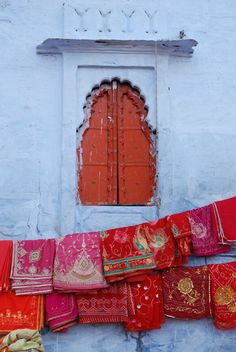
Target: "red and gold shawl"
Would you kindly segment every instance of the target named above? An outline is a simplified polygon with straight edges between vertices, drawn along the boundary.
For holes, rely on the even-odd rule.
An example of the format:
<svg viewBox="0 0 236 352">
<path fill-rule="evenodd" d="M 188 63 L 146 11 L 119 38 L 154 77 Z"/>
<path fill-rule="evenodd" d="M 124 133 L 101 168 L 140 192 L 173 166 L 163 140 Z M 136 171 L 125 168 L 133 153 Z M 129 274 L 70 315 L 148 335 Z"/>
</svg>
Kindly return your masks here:
<svg viewBox="0 0 236 352">
<path fill-rule="evenodd" d="M 162 272 L 164 307 L 165 315 L 172 318 L 187 319 L 200 319 L 211 315 L 210 296 L 210 280 L 207 266 L 201 266 L 197 267 L 193 267 L 173 268 L 167 269 Z"/>
<path fill-rule="evenodd" d="M 37 240 L 22 240 L 13 242 L 13 252 L 11 272 L 12 287 L 18 295 L 31 294 L 40 294 L 52 292 L 52 284 L 53 266 L 55 246 L 55 239 L 39 239 Z"/>
<path fill-rule="evenodd" d="M 39 330 L 44 327 L 44 297 L 41 295 L 34 295 L 16 296 L 16 294 L 12 292 L 5 293 L 0 293 L 0 334 L 5 334 L 13 330 L 18 329 L 23 329 L 23 328 Z"/>
<path fill-rule="evenodd" d="M 230 263 L 218 264 L 214 264 L 208 265 L 210 273 L 211 285 L 211 293 L 213 304 L 213 311 L 214 325 L 218 328 L 223 330 L 236 328 L 236 262 L 228 262 Z"/>
<path fill-rule="evenodd" d="M 151 269 L 155 268 L 155 264 L 153 254 L 147 243 L 147 239 L 144 232 L 142 230 L 142 225 L 137 225 L 104 231 L 101 232 L 104 273 L 107 281 L 110 282 L 118 281 L 133 276 L 150 272 Z"/>
<path fill-rule="evenodd" d="M 129 314 L 134 314 L 134 305 L 130 287 L 127 283 L 123 282 L 115 283 L 107 288 L 98 290 L 97 292 L 86 293 L 77 295 L 77 300 L 79 315 L 79 322 L 83 324 L 90 323 L 110 323 L 123 322 L 128 321 Z"/>
<path fill-rule="evenodd" d="M 65 292 L 78 292 L 91 289 L 95 289 L 107 287 L 108 285 L 105 280 L 103 272 L 101 249 L 100 232 L 91 232 L 89 233 L 73 234 L 65 236 L 65 237 L 56 241 L 56 251 L 54 267 L 54 271 L 53 284 L 55 289 Z"/>
<path fill-rule="evenodd" d="M 188 216 L 191 228 L 192 234 L 192 238 L 193 252 L 195 256 L 205 256 L 214 255 L 227 252 L 231 249 L 229 245 L 225 245 L 219 244 L 218 236 L 212 223 L 211 214 L 211 209 L 209 205 L 203 207 L 192 210 L 188 212 Z"/>
<path fill-rule="evenodd" d="M 222 243 L 229 244 L 236 243 L 236 230 L 235 232 L 236 226 L 236 197 L 232 197 L 232 198 L 227 199 L 213 203 L 211 206 L 213 224 L 216 231 L 218 235 L 219 242 Z"/>
<path fill-rule="evenodd" d="M 12 248 L 13 242 L 8 240 L 4 240 L 0 241 L 0 292 L 7 292 L 10 288 L 10 274 L 12 258 Z"/>
<path fill-rule="evenodd" d="M 67 293 L 61 293 L 53 292 L 53 293 L 46 295 L 45 303 L 47 324 L 53 332 L 65 332 L 70 327 L 77 323 L 78 315 L 78 310 L 75 295 Z"/>
<path fill-rule="evenodd" d="M 164 322 L 164 310 L 163 306 L 162 285 L 160 275 L 156 273 L 152 273 L 147 276 L 145 280 L 139 283 L 130 283 L 130 285 L 134 301 L 135 314 L 131 315 L 126 323 L 124 323 L 124 327 L 129 331 L 136 332 L 147 330 L 152 330 L 159 329 Z"/>
</svg>

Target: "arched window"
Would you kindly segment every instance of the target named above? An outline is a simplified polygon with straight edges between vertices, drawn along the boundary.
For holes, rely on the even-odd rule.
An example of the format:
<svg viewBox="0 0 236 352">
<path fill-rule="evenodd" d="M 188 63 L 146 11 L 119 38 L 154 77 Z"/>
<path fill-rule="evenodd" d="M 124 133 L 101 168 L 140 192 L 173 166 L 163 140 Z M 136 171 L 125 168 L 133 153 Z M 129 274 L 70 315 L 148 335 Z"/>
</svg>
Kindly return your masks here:
<svg viewBox="0 0 236 352">
<path fill-rule="evenodd" d="M 155 177 L 156 173 L 155 150 L 152 138 L 152 131 L 147 122 L 148 109 L 145 105 L 145 102 L 138 89 L 132 87 L 129 83 L 117 80 L 113 80 L 102 84 L 97 88 L 93 89 L 86 102 L 84 109 L 85 116 L 83 125 L 78 130 L 78 146 L 77 150 L 78 162 L 78 198 L 80 203 L 84 205 L 142 205 L 153 204 L 153 199 L 155 191 Z"/>
</svg>

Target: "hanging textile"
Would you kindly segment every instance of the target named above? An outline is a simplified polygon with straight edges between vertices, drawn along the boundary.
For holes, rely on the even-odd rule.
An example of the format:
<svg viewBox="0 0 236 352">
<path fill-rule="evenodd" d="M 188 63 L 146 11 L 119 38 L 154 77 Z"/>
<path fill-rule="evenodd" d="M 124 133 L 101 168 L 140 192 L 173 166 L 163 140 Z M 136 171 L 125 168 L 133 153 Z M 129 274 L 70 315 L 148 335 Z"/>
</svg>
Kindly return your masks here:
<svg viewBox="0 0 236 352">
<path fill-rule="evenodd" d="M 45 303 L 46 313 L 46 317 L 47 323 L 53 332 L 65 332 L 70 327 L 76 324 L 78 319 L 78 310 L 75 295 L 68 293 L 61 293 L 53 292 L 53 293 L 46 295 Z"/>
<path fill-rule="evenodd" d="M 219 242 L 227 244 L 236 243 L 236 230 L 235 232 L 236 224 L 236 197 L 231 198 L 216 202 L 211 205 L 212 209 L 211 208 L 212 214 L 213 224 L 216 231 L 218 235 Z"/>
<path fill-rule="evenodd" d="M 171 232 L 167 222 L 167 217 L 151 222 L 148 222 L 141 225 L 141 230 L 145 233 L 149 246 L 153 253 L 156 266 L 156 269 L 160 269 L 167 268 L 173 266 L 177 266 L 186 263 L 186 259 L 182 256 L 179 250 L 176 242 Z"/>
<path fill-rule="evenodd" d="M 44 352 L 44 348 L 42 338 L 40 334 L 37 330 L 25 329 L 18 329 L 12 331 L 7 335 L 1 338 L 0 341 L 0 351 L 3 352 L 18 352 L 25 351 L 34 352 L 38 351 L 39 352 Z"/>
<path fill-rule="evenodd" d="M 236 262 L 228 262 L 230 263 L 218 264 L 214 264 L 208 265 L 210 273 L 211 285 L 211 295 L 213 303 L 213 311 L 214 325 L 218 328 L 223 330 L 236 328 Z"/>
<path fill-rule="evenodd" d="M 193 253 L 196 256 L 205 256 L 214 255 L 222 253 L 229 252 L 230 250 L 230 246 L 226 245 L 219 244 L 217 234 L 212 224 L 211 214 L 211 210 L 209 205 L 200 208 L 194 209 L 188 212 L 189 219 L 192 233 L 192 237 Z"/>
<path fill-rule="evenodd" d="M 13 241 L 13 252 L 11 272 L 12 285 L 12 289 L 14 289 L 17 295 L 32 294 L 40 294 L 52 292 L 52 279 L 55 244 L 55 239 L 40 239 L 38 240 L 29 240 Z"/>
<path fill-rule="evenodd" d="M 108 286 L 104 278 L 100 244 L 100 232 L 92 232 L 88 233 L 68 235 L 63 238 L 56 241 L 56 249 L 53 284 L 55 289 L 65 292 L 78 292 L 85 290 L 103 288 Z"/>
<path fill-rule="evenodd" d="M 191 253 L 191 229 L 187 214 L 187 212 L 182 212 L 177 214 L 169 215 L 167 218 L 168 226 L 169 224 L 172 233 L 177 243 L 178 248 L 180 252 L 183 257 L 188 257 Z"/>
<path fill-rule="evenodd" d="M 151 250 L 148 245 L 146 237 L 140 225 L 126 227 L 103 231 L 101 232 L 102 248 L 104 269 L 105 277 L 108 282 L 112 282 L 125 279 L 131 276 L 142 275 L 151 271 L 155 266 L 154 258 Z"/>
<path fill-rule="evenodd" d="M 159 329 L 164 322 L 164 311 L 163 307 L 162 286 L 160 275 L 156 273 L 152 273 L 147 276 L 145 280 L 139 283 L 131 283 L 130 286 L 134 301 L 135 313 L 134 315 L 131 315 L 126 323 L 124 323 L 124 327 L 129 331 L 136 332 L 147 330 L 152 330 Z"/>
<path fill-rule="evenodd" d="M 0 288 L 0 292 L 4 291 L 7 292 L 10 288 L 10 274 L 12 258 L 12 249 L 13 241 L 3 240 L 1 241 L 0 242 Z"/>
<path fill-rule="evenodd" d="M 121 283 L 115 283 L 107 288 L 99 290 L 95 292 L 80 294 L 77 295 L 77 301 L 79 313 L 79 322 L 83 324 L 90 323 L 108 323 L 123 322 L 127 321 L 130 314 L 134 314 L 134 305 L 132 295 L 130 288 L 127 283 L 123 282 Z"/>
<path fill-rule="evenodd" d="M 163 293 L 164 301 L 164 307 L 165 315 L 172 318 L 189 319 L 200 319 L 211 315 L 210 298 L 210 280 L 207 266 L 201 266 L 197 267 L 191 267 L 173 268 L 167 269 L 162 272 Z"/>
<path fill-rule="evenodd" d="M 18 296 L 12 292 L 8 292 L 6 293 L 1 293 L 0 296 L 0 334 L 4 334 L 16 329 L 20 329 L 25 328 L 39 330 L 44 326 L 44 300 L 42 295 L 32 295 Z"/>
</svg>

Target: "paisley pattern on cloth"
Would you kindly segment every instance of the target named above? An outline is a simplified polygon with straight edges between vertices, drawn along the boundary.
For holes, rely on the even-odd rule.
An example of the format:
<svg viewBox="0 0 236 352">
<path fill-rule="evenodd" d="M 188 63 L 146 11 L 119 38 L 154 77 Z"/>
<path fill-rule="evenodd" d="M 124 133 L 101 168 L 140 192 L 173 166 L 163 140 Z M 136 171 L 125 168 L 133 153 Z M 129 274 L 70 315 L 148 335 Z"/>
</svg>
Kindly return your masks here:
<svg viewBox="0 0 236 352">
<path fill-rule="evenodd" d="M 218 328 L 222 330 L 231 329 L 236 328 L 236 262 L 228 262 L 230 263 L 218 264 L 212 264 L 208 266 L 210 272 L 211 286 L 211 293 L 213 304 L 213 311 L 214 325 Z"/>
<path fill-rule="evenodd" d="M 159 329 L 164 322 L 164 312 L 162 290 L 162 286 L 161 279 L 160 275 L 156 273 L 151 274 L 147 275 L 145 280 L 141 282 L 137 283 L 130 283 L 130 285 L 134 301 L 135 314 L 131 315 L 126 323 L 124 323 L 124 327 L 129 331 L 136 332 L 147 330 L 152 330 Z"/>
<path fill-rule="evenodd" d="M 165 315 L 172 318 L 189 319 L 200 319 L 211 315 L 210 294 L 210 280 L 207 266 L 200 266 L 196 267 L 173 268 L 167 269 L 162 272 L 162 281 L 163 287 L 164 307 Z"/>
<path fill-rule="evenodd" d="M 79 292 L 85 290 L 103 288 L 108 286 L 103 275 L 103 270 L 100 243 L 100 232 L 89 232 L 91 233 L 86 233 L 66 235 L 64 238 L 56 240 L 56 251 L 54 267 L 54 274 L 53 281 L 54 289 L 66 292 Z"/>
<path fill-rule="evenodd" d="M 13 330 L 18 329 L 23 329 L 23 328 L 39 330 L 44 327 L 44 295 L 32 295 L 18 296 L 14 293 L 10 291 L 6 293 L 0 293 L 0 334 L 4 334 L 8 333 Z"/>
<path fill-rule="evenodd" d="M 53 293 L 46 295 L 45 303 L 47 324 L 53 332 L 65 332 L 70 327 L 77 323 L 78 315 L 78 310 L 75 295 L 67 293 L 61 293 L 53 292 Z"/>
<path fill-rule="evenodd" d="M 29 294 L 40 294 L 52 292 L 52 283 L 53 267 L 55 248 L 55 239 L 41 239 L 37 240 L 29 240 L 13 241 L 13 252 L 11 272 L 12 287 L 18 295 Z"/>
<path fill-rule="evenodd" d="M 141 274 L 142 275 L 150 272 L 155 266 L 154 257 L 152 252 L 148 245 L 146 236 L 142 229 L 141 225 L 132 226 L 126 227 L 103 231 L 101 233 L 102 250 L 104 270 L 105 277 L 108 282 L 112 282 L 117 281 Z"/>
<path fill-rule="evenodd" d="M 134 306 L 132 294 L 129 285 L 124 282 L 119 283 L 113 283 L 110 287 L 93 292 L 90 293 L 80 294 L 77 295 L 77 302 L 79 314 L 79 321 L 81 324 L 92 323 L 108 323 L 123 322 L 128 321 L 129 315 L 134 314 Z"/>
<path fill-rule="evenodd" d="M 193 251 L 194 255 L 199 256 L 204 256 L 215 255 L 221 253 L 229 252 L 231 248 L 229 245 L 225 245 L 219 244 L 218 236 L 213 226 L 212 222 L 211 213 L 211 209 L 209 205 L 196 209 L 194 209 L 188 212 L 188 216 L 191 228 L 192 234 L 192 239 Z"/>
</svg>

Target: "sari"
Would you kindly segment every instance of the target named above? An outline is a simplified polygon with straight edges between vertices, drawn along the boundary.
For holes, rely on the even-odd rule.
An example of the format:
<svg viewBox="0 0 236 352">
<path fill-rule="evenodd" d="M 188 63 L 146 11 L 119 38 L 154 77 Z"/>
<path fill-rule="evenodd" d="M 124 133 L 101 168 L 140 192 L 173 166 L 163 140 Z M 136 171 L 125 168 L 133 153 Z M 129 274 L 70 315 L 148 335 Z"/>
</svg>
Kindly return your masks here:
<svg viewBox="0 0 236 352">
<path fill-rule="evenodd" d="M 187 212 L 182 212 L 180 213 L 174 214 L 167 217 L 167 221 L 171 230 L 172 233 L 177 243 L 178 248 L 182 256 L 188 258 L 189 255 L 191 255 L 191 229 L 189 221 Z"/>
<path fill-rule="evenodd" d="M 13 330 L 26 328 L 28 329 L 39 330 L 44 327 L 44 300 L 42 295 L 34 295 L 16 296 L 16 294 L 12 292 L 8 292 L 6 293 L 1 293 L 0 296 L 0 334 L 4 334 L 8 333 Z"/>
<path fill-rule="evenodd" d="M 101 232 L 102 252 L 103 256 L 104 274 L 107 282 L 113 282 L 148 273 L 156 266 L 154 260 L 153 254 L 148 245 L 146 236 L 142 229 L 142 225 L 137 225 L 104 231 Z"/>
<path fill-rule="evenodd" d="M 207 317 L 211 315 L 210 294 L 210 280 L 207 266 L 201 266 L 197 267 L 188 267 L 167 269 L 162 272 L 164 307 L 165 315 L 172 318 L 185 319 L 199 319 Z"/>
<path fill-rule="evenodd" d="M 130 287 L 127 283 L 124 282 L 120 283 L 115 283 L 107 288 L 99 290 L 95 292 L 80 294 L 77 295 L 77 302 L 79 314 L 79 321 L 81 324 L 94 323 L 112 323 L 123 322 L 128 321 L 129 315 L 134 313 L 134 307 L 133 300 L 131 292 Z"/>
<path fill-rule="evenodd" d="M 170 230 L 170 228 L 167 222 L 167 217 L 155 221 L 142 224 L 141 227 L 146 236 L 148 244 L 153 253 L 156 267 L 157 270 L 161 269 L 181 265 L 186 263 L 186 259 L 182 255 L 178 248 L 177 243 Z"/>
<path fill-rule="evenodd" d="M 1 338 L 0 341 L 0 351 L 5 352 L 15 352 L 28 351 L 32 352 L 33 351 L 44 352 L 44 348 L 42 339 L 40 334 L 37 330 L 25 329 L 19 329 L 11 331 L 8 335 L 7 335 Z"/>
<path fill-rule="evenodd" d="M 52 282 L 53 266 L 55 246 L 55 239 L 40 239 L 38 240 L 29 240 L 13 241 L 13 252 L 11 272 L 12 285 L 12 289 L 14 289 L 17 295 L 40 294 L 52 292 Z"/>
<path fill-rule="evenodd" d="M 90 233 L 74 234 L 65 236 L 65 237 L 56 241 L 56 251 L 54 267 L 54 274 L 53 281 L 54 289 L 66 292 L 77 292 L 94 289 L 103 288 L 108 286 L 104 278 L 100 244 L 100 232 L 92 232 Z"/>
<path fill-rule="evenodd" d="M 211 285 L 211 293 L 213 304 L 213 313 L 214 325 L 219 329 L 223 330 L 236 328 L 236 262 L 228 262 L 230 263 L 218 264 L 214 264 L 208 265 L 210 273 Z"/>
<path fill-rule="evenodd" d="M 152 330 L 159 329 L 164 322 L 164 313 L 162 291 L 162 286 L 161 279 L 160 275 L 156 273 L 152 273 L 146 277 L 145 281 L 138 283 L 132 283 L 130 284 L 133 297 L 134 301 L 135 310 L 135 314 L 129 316 L 128 321 L 123 325 L 127 330 L 131 332 L 138 332 L 146 330 Z"/>
<path fill-rule="evenodd" d="M 195 256 L 208 256 L 228 252 L 230 251 L 230 246 L 226 245 L 219 244 L 218 241 L 217 234 L 213 226 L 211 216 L 211 210 L 209 205 L 203 207 L 192 210 L 188 212 L 188 216 L 191 228 L 192 234 L 192 238 L 193 252 Z"/>
<path fill-rule="evenodd" d="M 217 233 L 219 242 L 225 244 L 229 244 L 236 243 L 236 230 L 235 232 L 236 226 L 236 196 L 228 199 L 216 202 L 211 205 L 211 210 L 213 225 Z"/>
<path fill-rule="evenodd" d="M 76 324 L 78 317 L 78 310 L 75 297 L 73 294 L 65 293 L 61 293 L 53 292 L 53 293 L 46 295 L 45 303 L 46 313 L 46 317 L 47 323 L 53 332 L 66 332 L 68 328 Z"/>
<path fill-rule="evenodd" d="M 12 247 L 13 241 L 3 240 L 1 241 L 0 242 L 0 254 L 1 252 L 0 259 L 0 292 L 4 291 L 7 292 L 10 288 L 10 274 L 12 258 Z"/>
</svg>

